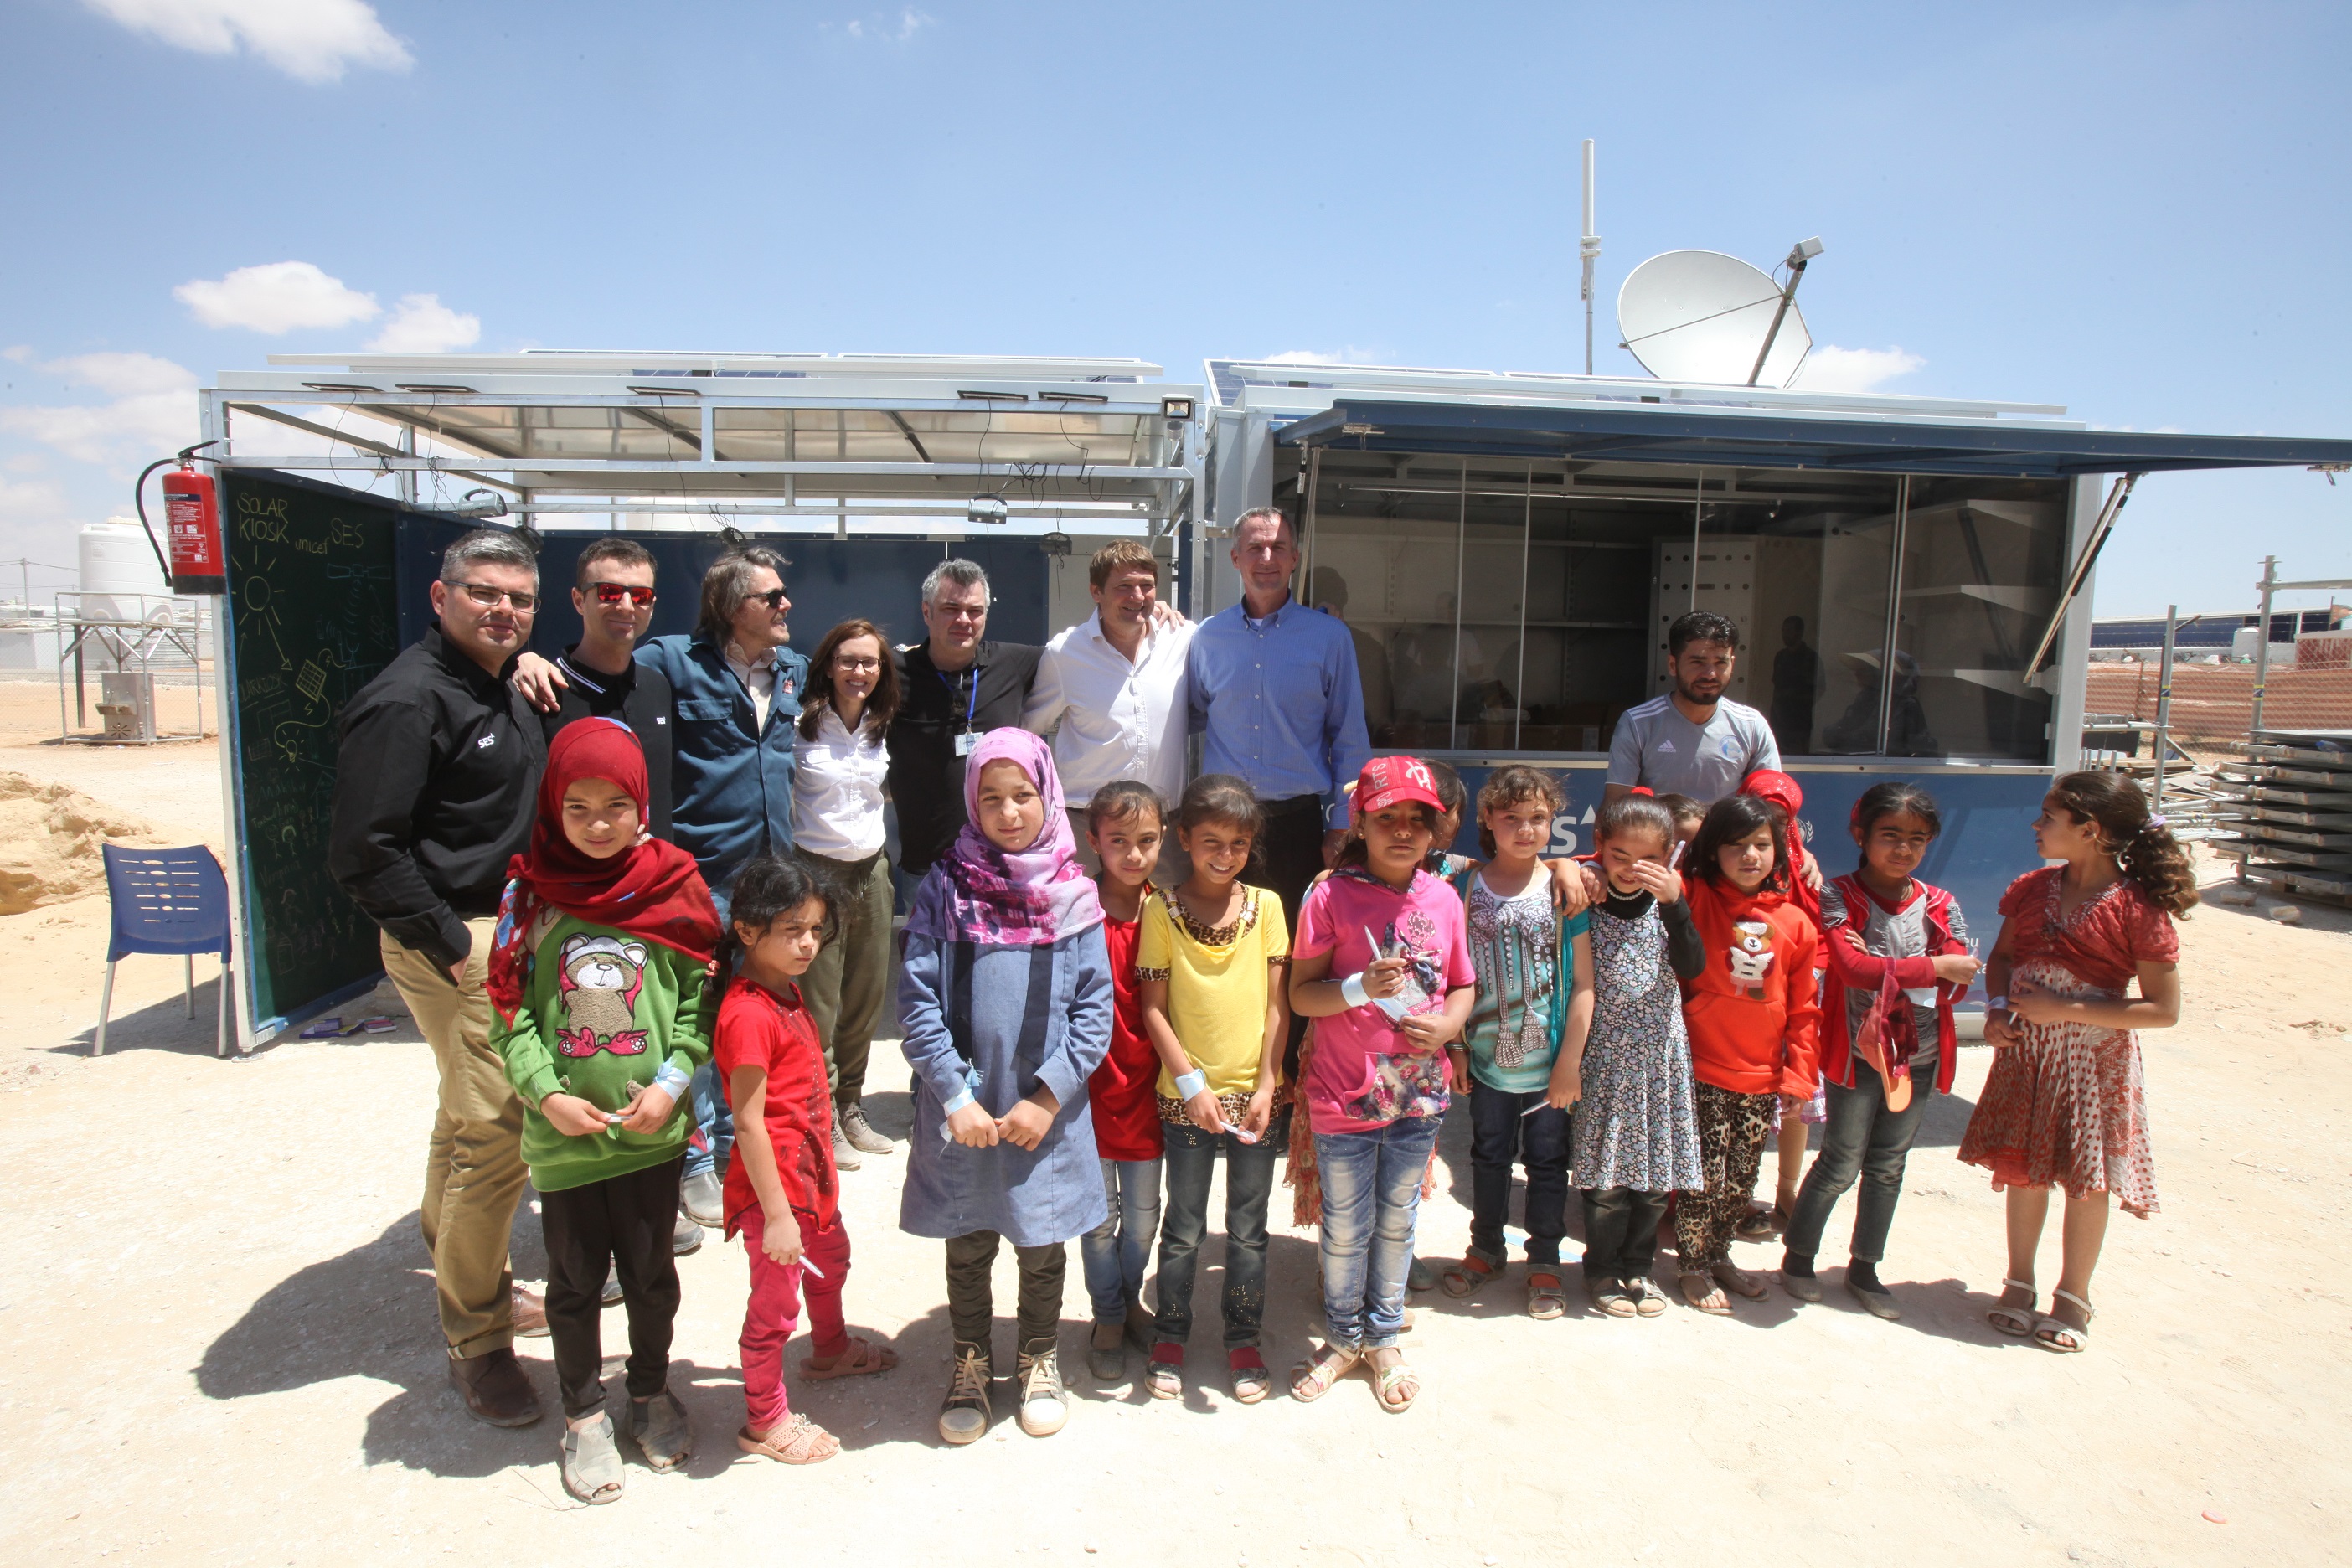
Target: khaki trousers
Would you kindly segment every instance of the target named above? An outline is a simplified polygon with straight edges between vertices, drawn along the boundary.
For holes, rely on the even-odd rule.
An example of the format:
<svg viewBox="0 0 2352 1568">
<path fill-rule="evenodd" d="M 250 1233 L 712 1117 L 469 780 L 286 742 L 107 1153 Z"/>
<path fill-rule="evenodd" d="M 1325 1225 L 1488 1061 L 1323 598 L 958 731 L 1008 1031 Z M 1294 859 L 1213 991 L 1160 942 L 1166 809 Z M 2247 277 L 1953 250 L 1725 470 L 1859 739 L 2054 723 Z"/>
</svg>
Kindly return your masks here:
<svg viewBox="0 0 2352 1568">
<path fill-rule="evenodd" d="M 492 1015 L 485 986 L 496 921 L 486 918 L 467 921 L 472 941 L 461 986 L 432 958 L 380 932 L 383 965 L 435 1054 L 440 1081 L 421 1209 L 422 1236 L 433 1258 L 441 1323 L 453 1357 L 471 1359 L 510 1346 L 513 1333 L 509 1237 L 527 1174 L 520 1146 L 524 1107 L 509 1087 L 502 1059 L 488 1040 Z"/>
<path fill-rule="evenodd" d="M 819 876 L 830 893 L 837 931 L 800 979 L 801 991 L 824 1046 L 831 1089 L 837 1110 L 845 1110 L 859 1101 L 869 1063 L 872 1037 L 884 1006 L 893 940 L 891 867 L 881 851 L 856 862 L 843 862 L 796 848 L 798 858 Z"/>
</svg>

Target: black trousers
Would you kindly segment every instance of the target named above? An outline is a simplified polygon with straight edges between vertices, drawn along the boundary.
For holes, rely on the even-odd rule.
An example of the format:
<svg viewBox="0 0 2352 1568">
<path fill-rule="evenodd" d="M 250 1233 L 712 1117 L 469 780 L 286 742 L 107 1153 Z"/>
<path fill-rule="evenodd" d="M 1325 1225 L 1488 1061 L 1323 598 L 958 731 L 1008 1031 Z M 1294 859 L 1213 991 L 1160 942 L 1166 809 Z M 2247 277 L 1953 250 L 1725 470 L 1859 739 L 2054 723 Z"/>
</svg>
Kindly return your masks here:
<svg viewBox="0 0 2352 1568">
<path fill-rule="evenodd" d="M 675 1318 L 682 1297 L 671 1246 L 678 1208 L 683 1157 L 612 1179 L 541 1194 L 541 1226 L 550 1265 L 545 1307 L 566 1417 L 575 1419 L 593 1414 L 602 1405 L 601 1297 L 609 1268 L 617 1269 L 627 1313 L 630 1347 L 625 1380 L 631 1398 L 648 1399 L 665 1388 Z"/>
<path fill-rule="evenodd" d="M 1323 871 L 1323 803 L 1318 796 L 1299 796 L 1263 803 L 1267 816 L 1259 848 L 1258 882 L 1280 897 L 1292 942 L 1296 944 L 1300 906 L 1314 879 Z M 1297 1083 L 1299 1047 L 1307 1019 L 1292 1011 L 1284 1058 L 1285 1082 Z"/>
<path fill-rule="evenodd" d="M 1588 1282 L 1607 1279 L 1627 1280 L 1650 1275 L 1654 1261 L 1658 1229 L 1666 1214 L 1670 1194 L 1641 1192 L 1622 1186 L 1582 1191 L 1585 1223 L 1584 1275 Z"/>
<path fill-rule="evenodd" d="M 993 1308 L 992 1271 L 1003 1240 L 999 1233 L 982 1230 L 949 1239 L 946 1244 L 946 1279 L 953 1340 L 991 1352 Z M 1040 1342 L 1057 1342 L 1066 1266 L 1066 1244 L 1014 1247 L 1018 1268 L 1018 1349 L 1024 1352 Z"/>
</svg>

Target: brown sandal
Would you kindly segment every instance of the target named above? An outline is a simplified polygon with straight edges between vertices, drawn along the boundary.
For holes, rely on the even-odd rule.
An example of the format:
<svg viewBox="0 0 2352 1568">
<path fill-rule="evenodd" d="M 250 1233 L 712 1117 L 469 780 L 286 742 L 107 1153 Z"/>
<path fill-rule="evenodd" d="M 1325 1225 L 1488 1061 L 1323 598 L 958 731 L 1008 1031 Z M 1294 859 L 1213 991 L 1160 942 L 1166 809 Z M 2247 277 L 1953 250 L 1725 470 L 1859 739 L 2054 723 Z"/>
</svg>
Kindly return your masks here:
<svg viewBox="0 0 2352 1568">
<path fill-rule="evenodd" d="M 1497 1277 L 1500 1269 L 1475 1254 L 1467 1254 L 1444 1270 L 1439 1281 L 1450 1297 L 1465 1298 Z"/>
<path fill-rule="evenodd" d="M 848 1350 L 833 1359 L 831 1366 L 821 1366 L 814 1358 L 803 1359 L 800 1363 L 802 1373 L 810 1379 L 819 1381 L 887 1372 L 898 1364 L 895 1352 L 886 1346 L 877 1346 L 860 1338 L 851 1338 Z"/>
<path fill-rule="evenodd" d="M 1315 1352 L 1308 1362 L 1293 1369 L 1291 1389 L 1292 1397 L 1301 1402 L 1311 1402 L 1321 1397 L 1363 1359 L 1364 1352 L 1360 1348 L 1334 1346 L 1327 1343 Z"/>
<path fill-rule="evenodd" d="M 807 1465 L 829 1459 L 841 1452 L 839 1440 L 804 1414 L 795 1414 L 785 1426 L 756 1436 L 748 1426 L 739 1429 L 738 1443 L 743 1451 L 791 1465 Z"/>
<path fill-rule="evenodd" d="M 1528 1275 L 1528 1309 L 1530 1316 L 1539 1320 L 1559 1319 L 1566 1314 L 1567 1304 L 1563 1283 L 1559 1273 L 1538 1268 Z"/>
</svg>

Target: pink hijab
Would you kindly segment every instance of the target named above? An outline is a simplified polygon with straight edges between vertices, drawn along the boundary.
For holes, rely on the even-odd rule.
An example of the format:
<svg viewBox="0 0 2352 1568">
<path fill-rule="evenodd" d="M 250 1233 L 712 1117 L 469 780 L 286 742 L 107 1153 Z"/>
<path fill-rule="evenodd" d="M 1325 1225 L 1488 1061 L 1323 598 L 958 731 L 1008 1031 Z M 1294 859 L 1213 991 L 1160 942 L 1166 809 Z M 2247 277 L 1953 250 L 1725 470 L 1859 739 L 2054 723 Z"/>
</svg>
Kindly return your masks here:
<svg viewBox="0 0 2352 1568">
<path fill-rule="evenodd" d="M 906 931 L 940 942 L 964 941 L 996 945 L 1047 945 L 1099 923 L 1104 918 L 1096 886 L 1078 865 L 1062 790 L 1049 748 L 1041 737 L 1017 727 L 1004 727 L 985 733 L 967 760 L 963 785 L 967 823 L 919 889 L 908 916 Z M 1013 761 L 1027 773 L 1043 797 L 1044 823 L 1035 841 L 1025 850 L 1012 853 L 1000 848 L 975 826 L 981 774 L 990 763 Z"/>
</svg>

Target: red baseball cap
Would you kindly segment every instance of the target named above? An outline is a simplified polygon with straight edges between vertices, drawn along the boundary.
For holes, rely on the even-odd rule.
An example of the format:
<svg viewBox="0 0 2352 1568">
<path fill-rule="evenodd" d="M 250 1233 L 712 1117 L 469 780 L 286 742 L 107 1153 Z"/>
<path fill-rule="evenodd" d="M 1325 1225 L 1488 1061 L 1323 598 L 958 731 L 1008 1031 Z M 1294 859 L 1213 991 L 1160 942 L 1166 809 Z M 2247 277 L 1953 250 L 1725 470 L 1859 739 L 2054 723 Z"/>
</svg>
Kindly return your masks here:
<svg viewBox="0 0 2352 1568">
<path fill-rule="evenodd" d="M 1371 758 L 1361 770 L 1353 793 L 1352 807 L 1359 815 L 1369 815 L 1402 802 L 1419 802 L 1442 814 L 1444 807 L 1436 790 L 1434 776 L 1427 764 L 1415 756 L 1395 755 Z"/>
</svg>

